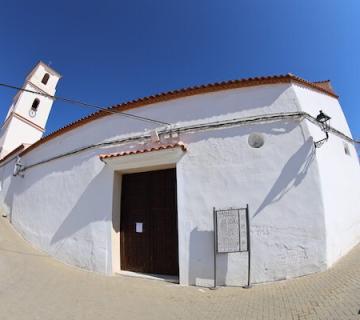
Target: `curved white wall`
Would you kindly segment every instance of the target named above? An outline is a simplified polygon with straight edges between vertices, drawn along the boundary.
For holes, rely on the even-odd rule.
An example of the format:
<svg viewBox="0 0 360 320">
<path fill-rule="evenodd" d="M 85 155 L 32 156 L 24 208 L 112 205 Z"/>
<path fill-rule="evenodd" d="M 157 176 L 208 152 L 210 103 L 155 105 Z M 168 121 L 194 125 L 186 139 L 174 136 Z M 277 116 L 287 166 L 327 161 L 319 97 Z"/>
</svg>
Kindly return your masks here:
<svg viewBox="0 0 360 320">
<path fill-rule="evenodd" d="M 318 163 L 319 169 L 322 194 L 326 219 L 327 249 L 327 261 L 330 266 L 332 264 L 345 254 L 355 245 L 360 242 L 360 190 L 359 186 L 360 176 L 360 168 L 357 153 L 354 145 L 330 133 L 329 139 L 321 148 L 317 150 L 316 159 Z M 345 117 L 338 100 L 325 94 L 318 94 L 304 87 L 296 85 L 294 88 L 302 110 L 314 116 L 316 116 L 321 108 L 331 118 L 330 125 L 352 138 L 352 136 Z M 315 140 L 323 139 L 326 135 L 316 126 L 310 123 L 308 127 Z M 345 154 L 345 145 L 349 148 L 350 155 Z"/>
<path fill-rule="evenodd" d="M 244 207 L 248 203 L 250 207 L 252 246 L 252 282 L 259 282 L 283 279 L 322 270 L 326 267 L 324 215 L 322 203 L 318 196 L 320 192 L 317 167 L 314 155 L 313 143 L 303 126 L 295 122 L 275 122 L 273 123 L 239 128 L 235 128 L 183 137 L 183 141 L 188 145 L 187 155 L 183 157 L 177 167 L 179 191 L 178 197 L 180 240 L 180 278 L 183 283 L 205 285 L 211 285 L 213 276 L 212 258 L 213 254 L 213 231 L 212 208 Z M 247 281 L 247 253 L 218 254 L 218 284 L 241 285 Z M 258 149 L 250 148 L 247 141 L 250 132 L 261 132 L 265 137 L 265 145 Z"/>
<path fill-rule="evenodd" d="M 187 144 L 188 151 L 177 164 L 180 280 L 182 284 L 212 285 L 212 207 L 250 206 L 253 246 L 253 281 L 257 282 L 277 280 L 323 270 L 326 266 L 326 251 L 325 212 L 319 175 L 318 160 L 314 153 L 312 140 L 307 122 L 287 121 L 192 133 L 182 134 L 179 139 Z M 3 210 L 10 210 L 13 223 L 25 238 L 62 261 L 91 270 L 111 274 L 112 270 L 112 237 L 113 199 L 121 195 L 113 193 L 114 171 L 98 159 L 98 154 L 126 150 L 135 145 L 128 144 L 116 147 L 95 148 L 25 170 L 25 178 L 11 177 L 13 163 L 1 168 L 3 172 L 1 198 Z M 202 121 L 295 111 L 299 111 L 301 101 L 290 83 L 229 90 L 188 97 L 131 110 L 132 113 L 173 123 L 188 124 Z M 49 141 L 24 155 L 22 160 L 26 166 L 87 145 L 120 138 L 152 128 L 154 125 L 116 115 L 111 115 L 77 128 Z M 246 282 L 247 259 L 245 253 L 220 255 L 218 261 L 218 284 L 239 285 Z M 248 146 L 247 139 L 250 132 L 263 132 L 266 144 L 260 149 L 253 149 Z"/>
</svg>

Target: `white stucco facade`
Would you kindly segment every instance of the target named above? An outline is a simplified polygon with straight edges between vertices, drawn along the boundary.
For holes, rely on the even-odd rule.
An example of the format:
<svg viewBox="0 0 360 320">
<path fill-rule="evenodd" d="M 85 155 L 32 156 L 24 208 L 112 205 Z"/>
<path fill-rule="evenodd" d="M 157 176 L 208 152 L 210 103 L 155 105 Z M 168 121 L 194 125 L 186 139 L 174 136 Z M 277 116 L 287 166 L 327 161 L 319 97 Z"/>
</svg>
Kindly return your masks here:
<svg viewBox="0 0 360 320">
<path fill-rule="evenodd" d="M 24 177 L 12 176 L 15 160 L 2 162 L 0 169 L 1 188 L 0 201 L 2 210 L 6 212 L 17 230 L 29 241 L 52 256 L 66 263 L 90 270 L 111 275 L 120 271 L 119 235 L 121 180 L 122 173 L 143 171 L 172 167 L 176 168 L 179 259 L 179 284 L 209 286 L 213 285 L 213 208 L 242 207 L 249 204 L 252 247 L 252 282 L 257 283 L 290 278 L 324 270 L 329 267 L 360 240 L 359 190 L 360 170 L 354 146 L 337 135 L 330 133 L 330 139 L 319 149 L 314 149 L 314 140 L 322 139 L 324 135 L 318 126 L 303 118 L 288 118 L 219 126 L 205 127 L 206 124 L 280 113 L 303 112 L 316 116 L 321 109 L 332 117 L 332 126 L 347 135 L 351 135 L 337 99 L 322 92 L 290 82 L 231 89 L 194 95 L 138 107 L 129 111 L 133 114 L 171 123 L 178 133 L 174 138 L 160 133 L 160 142 L 183 142 L 187 150 L 180 155 L 153 152 L 151 157 L 142 155 L 129 155 L 127 159 L 113 166 L 99 159 L 100 154 L 133 150 L 156 144 L 148 138 L 148 132 L 161 126 L 113 114 L 94 120 L 63 133 L 21 155 L 21 159 L 25 166 Z M 219 285 L 244 285 L 247 281 L 247 253 L 218 254 L 217 267 Z M 260 133 L 266 141 L 261 148 L 249 147 L 248 140 L 250 133 Z M 72 154 L 49 161 L 43 161 L 77 150 Z M 137 136 L 141 138 L 128 143 L 123 139 Z M 344 142 L 349 145 L 350 155 L 344 153 Z M 121 141 L 116 144 L 103 144 L 115 140 Z M 191 126 L 191 130 L 180 129 Z"/>
<path fill-rule="evenodd" d="M 355 244 L 359 242 L 360 229 L 359 196 L 359 188 L 358 184 L 360 177 L 359 163 L 357 152 L 354 145 L 334 135 L 319 151 L 316 158 L 319 166 L 319 175 L 326 218 L 325 222 L 327 235 L 327 260 L 329 265 L 331 265 L 352 248 Z M 311 105 L 316 105 L 321 106 L 321 109 L 332 117 L 331 121 L 333 126 L 340 131 L 351 137 L 351 133 L 344 115 L 338 100 L 324 95 L 319 95 L 302 87 L 296 86 L 295 89 L 303 110 L 307 112 L 311 112 Z M 314 139 L 321 139 L 324 134 L 315 125 L 309 125 L 309 130 Z M 349 151 L 349 155 L 345 153 L 346 146 Z"/>
<path fill-rule="evenodd" d="M 55 71 L 40 61 L 29 74 L 26 78 L 25 82 L 22 87 L 15 96 L 0 132 L 0 144 L 1 148 L 0 153 L 1 159 L 14 149 L 22 144 L 33 144 L 41 138 L 45 129 L 46 123 L 53 103 L 53 99 L 47 95 L 53 96 L 56 91 L 56 86 L 61 76 Z M 35 100 L 39 101 L 35 109 L 33 108 Z M 48 75 L 48 80 L 44 80 L 44 75 Z M 32 92 L 38 92 L 41 94 L 35 94 Z"/>
</svg>

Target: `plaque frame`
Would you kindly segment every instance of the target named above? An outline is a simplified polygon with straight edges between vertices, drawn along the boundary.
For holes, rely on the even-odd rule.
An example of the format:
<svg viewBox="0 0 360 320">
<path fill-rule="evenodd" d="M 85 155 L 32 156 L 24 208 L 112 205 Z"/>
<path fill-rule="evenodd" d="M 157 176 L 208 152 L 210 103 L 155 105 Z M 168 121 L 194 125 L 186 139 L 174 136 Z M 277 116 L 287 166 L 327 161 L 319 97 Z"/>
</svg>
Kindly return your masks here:
<svg viewBox="0 0 360 320">
<path fill-rule="evenodd" d="M 239 253 L 248 252 L 248 284 L 243 288 L 251 288 L 251 257 L 250 234 L 250 227 L 249 210 L 249 206 L 247 203 L 246 207 L 239 208 L 217 209 L 213 206 L 213 215 L 214 237 L 214 290 L 217 286 L 217 275 L 216 260 L 217 254 L 235 253 Z M 219 251 L 219 244 L 218 242 L 219 238 L 218 217 L 219 213 L 231 212 L 229 211 L 237 212 L 238 234 L 238 250 Z M 241 225 L 242 227 L 240 216 L 240 211 L 245 211 L 246 238 L 246 249 L 242 251 L 242 246 Z"/>
</svg>

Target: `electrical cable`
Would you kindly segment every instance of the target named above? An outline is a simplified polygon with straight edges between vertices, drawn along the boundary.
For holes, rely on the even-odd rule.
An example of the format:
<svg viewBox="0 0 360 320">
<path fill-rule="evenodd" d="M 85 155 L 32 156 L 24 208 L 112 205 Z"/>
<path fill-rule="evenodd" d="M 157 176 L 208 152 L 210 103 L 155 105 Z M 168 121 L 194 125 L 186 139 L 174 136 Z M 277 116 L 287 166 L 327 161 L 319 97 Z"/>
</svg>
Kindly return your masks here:
<svg viewBox="0 0 360 320">
<path fill-rule="evenodd" d="M 51 95 L 44 92 L 40 92 L 22 88 L 4 83 L 0 83 L 0 86 L 12 89 L 26 92 L 39 95 L 56 100 L 60 100 L 70 104 L 74 104 L 89 108 L 97 109 L 97 110 L 105 112 L 112 114 L 120 114 L 126 117 L 148 122 L 165 125 L 170 125 L 170 123 L 141 116 L 135 115 L 128 113 L 120 111 L 115 111 L 108 108 L 106 108 L 92 104 L 91 104 L 77 100 L 56 96 Z"/>
<path fill-rule="evenodd" d="M 256 116 L 245 118 L 238 118 L 202 123 L 179 127 L 173 127 L 172 131 L 180 133 L 211 130 L 221 128 L 226 128 L 255 123 L 260 123 L 272 121 L 285 120 L 289 119 L 303 121 L 301 120 L 306 119 L 315 125 L 320 126 L 320 123 L 312 116 L 305 112 L 291 112 L 287 113 L 281 113 Z M 77 149 L 28 165 L 23 168 L 22 172 L 33 167 L 68 156 L 70 156 L 87 150 L 102 147 L 113 146 L 135 141 L 143 141 L 146 139 L 151 139 L 151 133 L 146 134 L 142 133 L 141 134 L 135 135 L 121 139 L 104 142 L 81 147 Z M 360 142 L 349 137 L 343 133 L 331 127 L 329 131 L 349 142 L 356 144 Z M 165 127 L 166 128 L 160 128 L 156 131 L 160 134 L 169 132 L 169 128 Z M 12 158 L 0 165 L 1 168 L 15 158 Z"/>
</svg>

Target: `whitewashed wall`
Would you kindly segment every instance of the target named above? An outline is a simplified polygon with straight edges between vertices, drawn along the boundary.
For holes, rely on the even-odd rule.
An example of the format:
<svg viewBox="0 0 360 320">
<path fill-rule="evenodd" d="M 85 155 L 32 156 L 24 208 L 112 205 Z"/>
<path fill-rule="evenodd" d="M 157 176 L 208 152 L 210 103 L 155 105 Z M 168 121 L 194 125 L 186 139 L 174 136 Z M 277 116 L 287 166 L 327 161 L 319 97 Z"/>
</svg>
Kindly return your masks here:
<svg viewBox="0 0 360 320">
<path fill-rule="evenodd" d="M 329 266 L 350 250 L 355 245 L 360 242 L 360 190 L 359 186 L 360 176 L 360 168 L 357 153 L 354 145 L 345 141 L 337 136 L 330 133 L 329 139 L 316 153 L 316 157 L 319 167 L 320 179 L 322 190 L 322 194 L 326 216 L 327 250 L 327 259 Z M 295 91 L 300 103 L 301 109 L 316 117 L 321 108 L 325 113 L 331 117 L 331 125 L 336 129 L 351 137 L 352 136 L 343 112 L 338 100 L 323 94 L 317 94 L 306 88 L 299 86 L 294 86 Z M 315 140 L 323 139 L 326 135 L 316 126 L 309 123 L 308 127 Z M 350 155 L 345 154 L 345 143 L 349 149 Z"/>
<path fill-rule="evenodd" d="M 95 154 L 83 154 L 76 160 L 70 157 L 60 161 L 56 164 L 49 164 L 34 168 L 26 172 L 14 195 L 12 220 L 17 229 L 31 242 L 64 262 L 99 272 L 109 272 L 107 265 L 107 255 L 109 251 L 106 235 L 110 232 L 108 226 L 111 220 L 112 200 L 112 172 L 101 163 Z"/>
<path fill-rule="evenodd" d="M 180 281 L 184 284 L 210 285 L 212 280 L 212 207 L 250 206 L 253 244 L 253 280 L 257 282 L 277 280 L 323 270 L 326 266 L 326 241 L 324 209 L 317 159 L 313 153 L 313 143 L 306 123 L 285 121 L 183 135 L 179 138 L 188 145 L 188 151 L 177 165 L 178 195 Z M 98 159 L 98 154 L 129 149 L 128 145 L 119 147 L 96 149 L 53 161 L 27 170 L 24 178 L 7 176 L 1 192 L 2 208 L 10 211 L 13 223 L 26 239 L 55 257 L 67 263 L 91 270 L 111 274 L 112 270 L 112 250 L 111 240 L 113 197 L 121 196 L 113 193 L 113 171 Z M 187 124 L 194 122 L 300 110 L 298 95 L 291 84 L 278 84 L 230 90 L 188 97 L 131 110 L 135 114 L 174 123 Z M 154 125 L 112 114 L 59 136 L 27 153 L 22 160 L 28 165 L 77 148 L 122 137 L 154 127 Z M 246 254 L 229 254 L 218 257 L 219 284 L 237 285 L 245 283 L 247 266 Z M 264 148 L 253 149 L 248 146 L 247 139 L 250 132 L 262 132 L 266 138 Z M 12 163 L 3 172 L 12 172 Z"/>
<path fill-rule="evenodd" d="M 223 130 L 183 137 L 183 141 L 188 144 L 188 151 L 178 165 L 178 179 L 179 191 L 178 198 L 180 241 L 180 278 L 183 283 L 205 285 L 211 285 L 213 277 L 212 259 L 213 255 L 213 234 L 212 207 L 222 208 L 250 206 L 252 246 L 252 282 L 259 282 L 283 279 L 322 270 L 326 267 L 324 221 L 322 201 L 318 197 L 320 191 L 318 179 L 318 170 L 314 157 L 312 139 L 308 137 L 306 130 L 296 122 L 273 122 L 275 123 Z M 218 254 L 218 284 L 239 285 L 246 283 L 247 277 L 247 253 Z M 265 145 L 259 149 L 250 148 L 247 141 L 250 132 L 261 132 L 265 138 Z"/>
<path fill-rule="evenodd" d="M 13 202 L 13 196 L 16 190 L 16 182 L 19 182 L 13 177 L 13 173 L 16 159 L 8 160 L 7 164 L 1 166 L 0 169 L 0 210 L 3 214 L 8 216 L 11 221 L 12 206 Z"/>
</svg>

